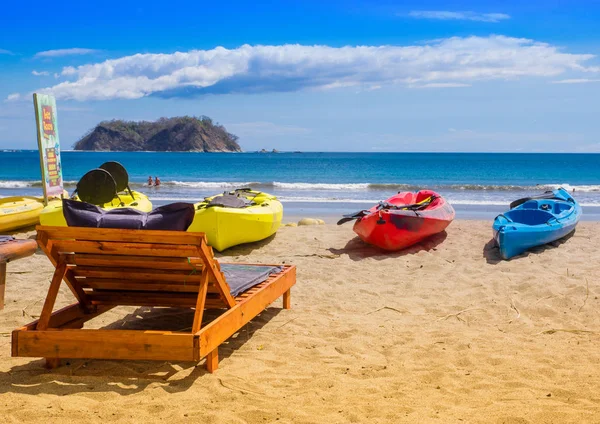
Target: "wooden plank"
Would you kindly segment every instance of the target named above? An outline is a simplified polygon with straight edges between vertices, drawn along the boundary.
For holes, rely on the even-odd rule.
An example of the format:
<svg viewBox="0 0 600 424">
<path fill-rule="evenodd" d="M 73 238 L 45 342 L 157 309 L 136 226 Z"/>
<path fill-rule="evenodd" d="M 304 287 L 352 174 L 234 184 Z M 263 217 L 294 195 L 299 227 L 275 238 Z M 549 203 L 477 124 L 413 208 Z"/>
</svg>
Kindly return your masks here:
<svg viewBox="0 0 600 424">
<path fill-rule="evenodd" d="M 48 235 L 44 232 L 40 232 L 38 231 L 36 235 L 36 240 L 38 244 L 38 247 L 43 248 L 44 248 L 47 246 L 48 242 Z"/>
<path fill-rule="evenodd" d="M 204 262 L 209 272 L 209 277 L 211 281 L 214 281 L 216 286 L 220 292 L 220 296 L 222 299 L 231 309 L 236 303 L 231 295 L 231 291 L 222 274 L 217 268 L 219 267 L 218 262 L 214 259 L 214 255 L 204 241 L 197 249 L 198 255 Z"/>
<path fill-rule="evenodd" d="M 286 309 L 291 309 L 291 290 L 287 290 L 283 295 L 283 308 Z"/>
<path fill-rule="evenodd" d="M 49 328 L 57 328 L 70 325 L 68 324 L 75 321 L 79 323 L 83 323 L 113 308 L 112 307 L 102 306 L 94 307 L 94 310 L 90 313 L 85 313 L 81 308 L 79 303 L 75 303 L 52 313 L 49 323 Z M 28 331 L 35 330 L 39 321 L 40 320 L 36 320 L 18 329 L 18 331 Z"/>
<path fill-rule="evenodd" d="M 55 245 L 55 241 L 53 240 L 49 240 L 47 246 L 47 248 L 49 252 L 49 256 L 55 260 L 55 262 L 59 262 L 60 253 L 58 248 L 59 247 Z"/>
<path fill-rule="evenodd" d="M 64 280 L 75 297 L 80 303 L 85 312 L 90 312 L 90 304 L 85 295 L 81 289 L 77 287 L 77 284 L 70 272 L 67 272 L 65 275 Z M 53 265 L 56 267 L 59 259 L 57 255 L 55 256 L 51 255 L 52 243 L 45 233 L 38 233 L 36 238 L 38 245 L 46 255 Z"/>
<path fill-rule="evenodd" d="M 275 279 L 263 287 L 251 297 L 233 307 L 196 333 L 200 338 L 200 357 L 206 356 L 231 336 L 294 285 L 296 281 L 296 271 L 295 266 L 289 266 L 281 273 L 277 274 Z"/>
<path fill-rule="evenodd" d="M 147 292 L 133 291 L 129 292 L 123 291 L 112 291 L 104 291 L 89 292 L 89 297 L 94 305 L 109 305 L 116 306 L 120 305 L 127 306 L 166 306 L 192 308 L 196 306 L 197 300 L 197 292 L 191 293 L 173 292 Z M 205 304 L 205 309 L 221 309 L 228 306 L 219 297 L 215 298 L 207 298 Z"/>
<path fill-rule="evenodd" d="M 72 254 L 67 256 L 66 263 L 82 266 L 90 266 L 101 267 L 105 266 L 112 267 L 129 267 L 134 268 L 136 267 L 148 269 L 160 269 L 185 270 L 190 271 L 195 270 L 200 273 L 204 263 L 198 258 L 181 258 L 161 258 L 141 256 L 98 255 L 92 254 Z"/>
<path fill-rule="evenodd" d="M 67 271 L 63 279 L 73 294 L 76 299 L 80 302 L 85 309 L 89 303 L 86 298 L 86 296 L 84 292 L 80 286 L 77 282 L 74 275 L 73 275 L 72 271 L 67 268 Z"/>
<path fill-rule="evenodd" d="M 72 271 L 76 277 L 104 278 L 111 279 L 119 279 L 123 281 L 148 280 L 180 282 L 180 283 L 189 282 L 200 282 L 201 276 L 202 275 L 193 270 L 189 271 L 167 270 L 149 270 L 141 268 L 117 268 L 109 267 L 103 268 L 83 266 L 73 266 Z"/>
<path fill-rule="evenodd" d="M 52 312 L 61 283 L 66 272 L 67 266 L 65 263 L 59 263 L 54 273 L 42 310 L 37 327 L 39 330 L 43 330 L 47 329 Z"/>
<path fill-rule="evenodd" d="M 37 249 L 37 244 L 35 240 L 29 239 L 17 239 L 0 244 L 0 263 L 4 262 L 5 263 L 15 260 L 27 257 L 33 255 Z"/>
<path fill-rule="evenodd" d="M 206 239 L 204 233 L 200 233 L 176 231 L 143 230 L 131 229 L 95 228 L 73 227 L 62 227 L 36 226 L 37 232 L 42 232 L 50 239 L 64 239 L 125 242 L 139 242 L 155 244 L 199 245 L 202 241 Z"/>
<path fill-rule="evenodd" d="M 209 275 L 208 269 L 205 268 L 202 274 L 202 280 L 200 284 L 199 291 L 197 297 L 196 309 L 193 322 L 192 329 L 192 333 L 194 334 L 199 331 L 200 327 L 201 327 L 203 314 L 207 298 L 208 283 L 208 279 Z"/>
<path fill-rule="evenodd" d="M 104 279 L 98 278 L 87 278 L 79 280 L 79 285 L 83 288 L 89 288 L 105 290 L 143 291 L 153 291 L 160 292 L 164 291 L 169 292 L 181 292 L 198 293 L 199 289 L 199 282 L 189 282 L 185 284 L 177 282 L 151 281 L 153 280 L 131 282 L 129 281 Z"/>
<path fill-rule="evenodd" d="M 109 330 L 67 329 L 50 329 L 43 331 L 21 331 L 17 330 L 13 333 L 16 349 L 12 356 L 59 358 L 121 359 L 154 360 L 176 360 L 189 361 L 194 360 L 194 338 L 193 334 L 161 331 Z"/>
<path fill-rule="evenodd" d="M 128 293 L 123 291 L 99 291 L 97 292 L 91 292 L 87 295 L 92 304 L 105 305 L 142 306 L 162 306 L 185 307 L 195 307 L 198 294 L 192 293 L 188 294 L 184 293 L 152 292 L 141 292 L 137 291 Z"/>
<path fill-rule="evenodd" d="M 182 258 L 193 257 L 197 257 L 197 247 L 190 245 L 173 245 L 161 244 L 139 243 L 125 243 L 115 242 L 93 241 L 57 240 L 52 240 L 53 244 L 60 253 L 88 253 L 118 255 L 138 255 L 156 257 L 178 257 Z"/>
</svg>

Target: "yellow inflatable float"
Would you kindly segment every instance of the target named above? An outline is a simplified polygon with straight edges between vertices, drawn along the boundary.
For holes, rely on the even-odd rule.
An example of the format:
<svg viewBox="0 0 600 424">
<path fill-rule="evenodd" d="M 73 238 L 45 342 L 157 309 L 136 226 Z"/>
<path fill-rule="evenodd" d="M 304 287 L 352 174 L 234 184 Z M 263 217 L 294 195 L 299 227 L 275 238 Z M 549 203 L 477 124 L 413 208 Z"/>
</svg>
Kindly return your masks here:
<svg viewBox="0 0 600 424">
<path fill-rule="evenodd" d="M 235 245 L 262 240 L 274 234 L 281 224 L 283 213 L 283 206 L 273 195 L 248 189 L 241 189 L 205 198 L 203 202 L 195 204 L 195 217 L 187 232 L 203 232 L 207 234 L 208 244 L 218 251 L 222 251 Z"/>
</svg>

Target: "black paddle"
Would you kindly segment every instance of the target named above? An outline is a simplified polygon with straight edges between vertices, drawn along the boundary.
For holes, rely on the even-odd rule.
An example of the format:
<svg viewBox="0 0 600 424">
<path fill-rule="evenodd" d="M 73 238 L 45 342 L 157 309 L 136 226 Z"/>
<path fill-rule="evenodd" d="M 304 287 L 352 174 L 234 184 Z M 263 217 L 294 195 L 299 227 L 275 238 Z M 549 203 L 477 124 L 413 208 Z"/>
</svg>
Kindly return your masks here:
<svg viewBox="0 0 600 424">
<path fill-rule="evenodd" d="M 378 210 L 384 209 L 401 210 L 414 210 L 412 211 L 420 210 L 430 205 L 438 197 L 434 196 L 430 196 L 425 202 L 418 203 L 407 205 L 395 205 L 387 203 L 381 202 L 378 207 Z"/>
<path fill-rule="evenodd" d="M 542 194 L 534 196 L 522 198 L 516 200 L 510 203 L 509 208 L 509 209 L 513 209 L 522 204 L 530 200 L 543 199 L 549 199 L 564 200 L 559 198 L 555 197 L 553 191 L 547 191 Z"/>
<path fill-rule="evenodd" d="M 434 196 L 430 196 L 428 200 L 424 202 L 407 205 L 394 205 L 384 202 L 380 202 L 377 210 L 387 209 L 398 210 L 410 210 L 414 211 L 422 209 L 426 207 L 432 203 L 438 197 Z M 367 215 L 370 212 L 367 210 L 362 210 L 351 214 L 343 215 L 343 218 L 338 221 L 336 225 L 341 225 L 352 220 L 359 219 Z"/>
<path fill-rule="evenodd" d="M 343 215 L 343 218 L 338 221 L 336 225 L 341 225 L 347 222 L 354 220 L 359 219 L 367 215 L 368 214 L 368 210 L 362 210 L 357 212 L 350 214 Z"/>
</svg>

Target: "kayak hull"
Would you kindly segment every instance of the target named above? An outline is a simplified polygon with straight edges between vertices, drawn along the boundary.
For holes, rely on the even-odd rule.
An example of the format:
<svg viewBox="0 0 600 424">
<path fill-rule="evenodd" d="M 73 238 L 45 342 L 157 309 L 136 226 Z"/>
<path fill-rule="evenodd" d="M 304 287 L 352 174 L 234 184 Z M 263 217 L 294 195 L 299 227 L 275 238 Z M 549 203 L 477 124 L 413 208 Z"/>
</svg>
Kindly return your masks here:
<svg viewBox="0 0 600 424">
<path fill-rule="evenodd" d="M 150 212 L 152 209 L 152 205 L 147 196 L 139 192 L 133 191 L 133 198 L 128 194 L 120 193 L 118 198 L 113 199 L 113 201 L 100 206 L 102 209 L 109 210 L 120 208 L 131 208 L 139 210 L 143 212 Z M 51 200 L 46 207 L 44 207 L 39 216 L 39 221 L 42 225 L 51 226 L 67 226 L 67 224 L 63 212 L 62 200 Z"/>
<path fill-rule="evenodd" d="M 283 207 L 276 197 L 265 193 L 252 197 L 259 192 L 246 192 L 256 205 L 241 208 L 219 207 L 206 207 L 207 203 L 215 196 L 207 198 L 204 202 L 196 203 L 194 220 L 187 231 L 192 232 L 205 232 L 208 244 L 219 252 L 236 245 L 258 241 L 267 238 L 275 233 L 281 224 L 283 213 Z"/>
<path fill-rule="evenodd" d="M 35 225 L 39 223 L 39 218 L 44 206 L 42 198 L 17 196 L 15 197 L 9 197 L 0 199 L 0 232 L 12 231 L 17 229 Z"/>
<path fill-rule="evenodd" d="M 581 217 L 582 211 L 580 205 L 563 189 L 553 190 L 554 198 L 550 199 L 531 199 L 508 211 L 496 217 L 493 224 L 493 236 L 503 259 L 508 259 L 521 254 L 534 247 L 546 244 L 560 239 L 574 231 Z"/>
<path fill-rule="evenodd" d="M 392 251 L 401 250 L 417 243 L 426 238 L 445 230 L 454 218 L 455 212 L 451 205 L 438 194 L 430 190 L 422 190 L 416 193 L 410 192 L 402 192 L 386 200 L 385 203 L 398 206 L 416 204 L 432 196 L 437 198 L 422 210 L 415 211 L 411 210 L 386 209 L 378 210 L 378 205 L 371 208 L 366 215 L 356 221 L 353 228 L 357 235 L 364 241 L 385 250 Z"/>
</svg>

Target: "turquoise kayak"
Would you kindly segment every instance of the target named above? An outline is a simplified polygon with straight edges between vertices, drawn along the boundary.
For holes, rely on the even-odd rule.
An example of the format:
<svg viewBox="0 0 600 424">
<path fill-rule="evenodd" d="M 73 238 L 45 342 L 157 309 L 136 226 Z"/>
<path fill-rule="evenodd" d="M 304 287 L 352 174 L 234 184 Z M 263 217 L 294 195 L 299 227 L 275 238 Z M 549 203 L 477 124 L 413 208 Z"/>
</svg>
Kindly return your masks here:
<svg viewBox="0 0 600 424">
<path fill-rule="evenodd" d="M 495 218 L 493 225 L 494 238 L 499 248 L 502 259 L 508 259 L 524 252 L 533 247 L 546 244 L 566 236 L 574 230 L 582 215 L 582 208 L 573 197 L 563 188 L 559 188 L 541 195 L 517 200 L 511 204 L 511 209 Z"/>
</svg>

